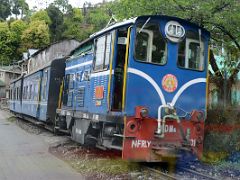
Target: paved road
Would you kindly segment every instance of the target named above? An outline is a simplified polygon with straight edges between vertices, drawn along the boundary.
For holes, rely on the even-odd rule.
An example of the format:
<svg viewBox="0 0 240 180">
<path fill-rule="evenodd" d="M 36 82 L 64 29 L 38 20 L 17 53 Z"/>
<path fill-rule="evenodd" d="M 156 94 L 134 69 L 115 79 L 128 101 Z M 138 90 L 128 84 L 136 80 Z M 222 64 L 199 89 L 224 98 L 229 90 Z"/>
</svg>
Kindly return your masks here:
<svg viewBox="0 0 240 180">
<path fill-rule="evenodd" d="M 48 152 L 48 145 L 42 137 L 32 134 L 26 132 L 17 126 L 13 123 L 6 121 L 8 115 L 5 111 L 0 111 L 0 180 L 80 180 L 84 178 L 72 169 L 64 162 L 58 159 L 49 153 Z"/>
</svg>

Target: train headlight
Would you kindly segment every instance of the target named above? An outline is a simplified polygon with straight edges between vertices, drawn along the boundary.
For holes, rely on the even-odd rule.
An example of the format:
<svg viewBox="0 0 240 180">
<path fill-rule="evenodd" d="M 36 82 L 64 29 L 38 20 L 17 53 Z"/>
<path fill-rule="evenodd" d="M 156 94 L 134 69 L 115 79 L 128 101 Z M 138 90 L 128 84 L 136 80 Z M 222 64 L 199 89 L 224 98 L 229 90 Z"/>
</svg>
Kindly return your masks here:
<svg viewBox="0 0 240 180">
<path fill-rule="evenodd" d="M 165 29 L 165 33 L 167 38 L 171 41 L 177 43 L 181 41 L 185 35 L 185 31 L 184 27 L 179 24 L 178 22 L 174 21 L 170 21 L 166 24 Z"/>
<path fill-rule="evenodd" d="M 148 112 L 149 113 L 147 108 L 142 108 L 140 112 L 141 117 L 144 118 L 148 116 Z"/>
</svg>

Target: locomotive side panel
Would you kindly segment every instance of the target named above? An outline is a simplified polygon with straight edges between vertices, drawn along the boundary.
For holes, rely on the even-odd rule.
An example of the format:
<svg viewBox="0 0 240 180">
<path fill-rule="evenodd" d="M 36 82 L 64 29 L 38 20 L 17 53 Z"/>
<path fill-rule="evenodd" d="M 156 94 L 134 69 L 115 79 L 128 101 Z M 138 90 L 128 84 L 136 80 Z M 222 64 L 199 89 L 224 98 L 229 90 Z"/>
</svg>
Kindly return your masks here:
<svg viewBox="0 0 240 180">
<path fill-rule="evenodd" d="M 92 64 L 92 53 L 90 53 L 83 56 L 77 57 L 71 60 L 67 60 L 66 64 L 65 83 L 63 97 L 63 108 L 66 109 L 73 111 L 75 110 L 80 111 L 87 111 L 89 106 L 89 90 L 90 72 Z"/>
</svg>

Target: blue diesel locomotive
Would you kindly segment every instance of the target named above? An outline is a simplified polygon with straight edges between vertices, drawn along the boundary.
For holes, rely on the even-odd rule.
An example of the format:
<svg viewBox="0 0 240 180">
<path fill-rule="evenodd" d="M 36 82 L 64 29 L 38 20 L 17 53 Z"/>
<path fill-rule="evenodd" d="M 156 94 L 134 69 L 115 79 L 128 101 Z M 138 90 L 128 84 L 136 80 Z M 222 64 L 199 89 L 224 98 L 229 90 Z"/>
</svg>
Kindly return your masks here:
<svg viewBox="0 0 240 180">
<path fill-rule="evenodd" d="M 52 88 L 57 99 L 49 100 L 45 107 L 57 108 L 54 114 L 55 120 L 48 111 L 35 108 L 19 112 L 40 120 L 49 119 L 55 131 L 63 131 L 71 134 L 72 139 L 82 144 L 90 144 L 103 149 L 114 149 L 121 150 L 123 159 L 135 161 L 163 161 L 165 157 L 176 157 L 180 150 L 190 150 L 200 158 L 203 150 L 204 122 L 206 115 L 208 58 L 209 53 L 208 44 L 210 37 L 209 32 L 202 28 L 185 20 L 174 17 L 162 16 L 141 16 L 108 27 L 90 36 L 90 38 L 81 43 L 79 47 L 72 52 L 71 57 L 67 59 L 63 86 L 54 86 L 49 82 L 50 88 L 46 88 L 49 92 Z M 17 113 L 20 113 L 12 107 L 24 106 L 24 82 L 28 77 L 23 77 L 23 82 L 13 82 L 12 87 L 22 83 L 22 99 L 19 105 L 11 103 L 11 110 Z M 44 93 L 39 93 L 39 99 L 29 101 L 34 103 L 43 98 Z M 47 115 L 42 118 L 41 113 Z M 48 98 L 52 97 L 49 93 Z"/>
</svg>

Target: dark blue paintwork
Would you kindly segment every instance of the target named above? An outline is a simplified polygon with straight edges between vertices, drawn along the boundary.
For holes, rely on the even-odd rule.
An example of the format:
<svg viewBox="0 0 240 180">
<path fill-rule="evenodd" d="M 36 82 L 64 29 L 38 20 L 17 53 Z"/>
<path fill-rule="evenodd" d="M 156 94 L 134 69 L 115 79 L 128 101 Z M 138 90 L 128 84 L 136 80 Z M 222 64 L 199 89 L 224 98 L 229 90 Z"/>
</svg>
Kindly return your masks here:
<svg viewBox="0 0 240 180">
<path fill-rule="evenodd" d="M 134 26 L 131 32 L 131 39 L 133 39 L 131 42 L 128 68 L 131 68 L 139 70 L 143 72 L 152 78 L 157 84 L 161 90 L 165 98 L 166 103 L 171 103 L 174 97 L 180 88 L 186 83 L 192 80 L 199 78 L 207 78 L 208 62 L 208 49 L 209 33 L 202 29 L 202 35 L 205 41 L 204 42 L 205 57 L 204 61 L 205 65 L 204 71 L 199 71 L 179 68 L 177 64 L 178 44 L 168 41 L 167 48 L 168 46 L 167 63 L 164 65 L 156 65 L 144 63 L 137 61 L 134 57 L 134 40 L 136 30 Z M 132 73 L 128 73 L 127 83 L 126 100 L 126 106 L 125 110 L 128 115 L 134 115 L 134 108 L 139 105 L 147 107 L 149 111 L 151 117 L 157 118 L 157 114 L 158 108 L 162 103 L 156 91 L 152 85 L 144 78 Z M 197 83 L 184 90 L 174 105 L 175 107 L 180 108 L 187 112 L 191 112 L 193 109 L 204 110 L 205 112 L 206 106 L 206 83 Z M 154 20 L 158 20 L 162 32 L 165 37 L 164 29 L 167 22 L 171 20 L 177 20 L 184 27 L 186 31 L 190 30 L 198 32 L 199 27 L 193 25 L 188 22 L 176 18 L 164 17 L 160 19 L 153 17 Z M 170 93 L 165 91 L 162 86 L 162 78 L 167 74 L 172 74 L 177 77 L 178 83 L 178 87 L 174 92 Z M 147 20 L 144 17 L 143 20 Z M 138 20 L 142 21 L 141 19 Z"/>
</svg>

